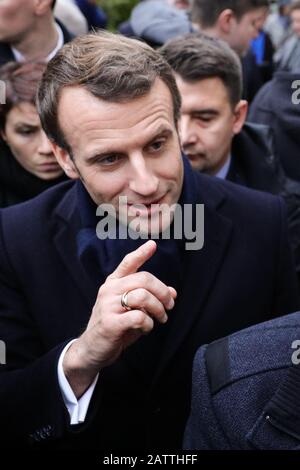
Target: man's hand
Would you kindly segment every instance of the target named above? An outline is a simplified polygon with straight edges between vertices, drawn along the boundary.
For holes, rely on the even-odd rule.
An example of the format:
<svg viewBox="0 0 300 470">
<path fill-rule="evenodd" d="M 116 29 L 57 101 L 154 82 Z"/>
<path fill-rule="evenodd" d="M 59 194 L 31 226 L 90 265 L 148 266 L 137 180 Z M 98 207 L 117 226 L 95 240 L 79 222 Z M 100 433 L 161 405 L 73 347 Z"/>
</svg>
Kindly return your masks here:
<svg viewBox="0 0 300 470">
<path fill-rule="evenodd" d="M 64 357 L 63 366 L 65 374 L 77 398 L 81 396 L 90 385 L 99 371 L 112 363 L 118 358 L 122 351 L 144 334 L 148 333 L 153 329 L 155 321 L 165 323 L 168 319 L 166 312 L 174 307 L 174 300 L 177 294 L 174 288 L 167 286 L 149 272 L 136 272 L 155 253 L 156 243 L 150 240 L 132 253 L 128 254 L 100 288 L 87 328 L 80 338 L 71 345 Z M 132 310 L 126 312 L 121 303 L 121 299 L 124 292 L 128 292 L 127 301 Z"/>
</svg>

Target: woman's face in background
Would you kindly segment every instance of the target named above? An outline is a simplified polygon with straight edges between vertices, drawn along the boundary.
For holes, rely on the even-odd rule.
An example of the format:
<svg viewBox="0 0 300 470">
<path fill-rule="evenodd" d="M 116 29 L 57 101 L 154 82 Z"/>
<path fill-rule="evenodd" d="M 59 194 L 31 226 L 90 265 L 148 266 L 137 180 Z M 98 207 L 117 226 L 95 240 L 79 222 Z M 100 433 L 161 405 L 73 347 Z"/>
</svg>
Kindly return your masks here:
<svg viewBox="0 0 300 470">
<path fill-rule="evenodd" d="M 17 104 L 9 111 L 7 115 L 4 129 L 1 133 L 2 137 L 9 147 L 12 153 L 21 166 L 30 173 L 43 180 L 51 180 L 57 178 L 63 174 L 63 171 L 59 165 L 52 151 L 49 140 L 42 129 L 40 120 L 35 106 L 28 102 L 22 102 Z"/>
</svg>

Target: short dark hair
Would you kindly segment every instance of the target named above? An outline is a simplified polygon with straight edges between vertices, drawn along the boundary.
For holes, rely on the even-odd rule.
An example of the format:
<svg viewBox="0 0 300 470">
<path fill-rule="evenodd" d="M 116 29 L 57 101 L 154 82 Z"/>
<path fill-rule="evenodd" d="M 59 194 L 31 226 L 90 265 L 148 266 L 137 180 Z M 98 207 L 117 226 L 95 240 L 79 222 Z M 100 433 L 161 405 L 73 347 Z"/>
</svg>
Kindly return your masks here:
<svg viewBox="0 0 300 470">
<path fill-rule="evenodd" d="M 247 13 L 252 10 L 264 7 L 268 7 L 270 3 L 269 0 L 193 0 L 191 10 L 191 17 L 193 22 L 204 28 L 213 27 L 216 23 L 219 16 L 226 9 L 231 9 L 238 21 Z"/>
<path fill-rule="evenodd" d="M 37 97 L 37 105 L 43 128 L 49 139 L 68 151 L 72 156 L 72 151 L 65 138 L 59 125 L 58 110 L 60 95 L 64 87 L 75 86 L 82 86 L 94 96 L 110 102 L 125 102 L 146 95 L 150 90 L 156 78 L 160 78 L 166 85 L 170 91 L 173 102 L 175 124 L 178 120 L 181 104 L 180 95 L 171 68 L 158 51 L 154 51 L 151 47 L 140 41 L 104 31 L 98 32 L 80 36 L 64 46 L 49 63 L 40 85 Z"/>
<path fill-rule="evenodd" d="M 37 91 L 38 85 L 46 68 L 46 64 L 41 62 L 19 62 L 21 63 L 15 62 L 10 62 L 0 67 L 0 80 L 5 83 L 5 103 L 0 105 L 0 129 L 4 131 L 7 115 L 12 108 L 19 103 L 24 102 L 29 102 L 35 105 L 35 99 Z"/>
<path fill-rule="evenodd" d="M 296 10 L 299 10 L 300 8 L 300 0 L 295 0 L 293 1 L 292 1 L 289 7 L 289 13 L 291 13 Z"/>
<path fill-rule="evenodd" d="M 169 40 L 160 50 L 160 51 L 172 68 L 182 79 L 190 82 L 194 82 L 208 78 L 219 77 L 223 82 L 228 92 L 230 104 L 234 108 L 241 98 L 242 94 L 242 70 L 240 60 L 235 52 L 222 40 L 210 37 L 200 33 L 189 33 L 187 35 Z"/>
</svg>

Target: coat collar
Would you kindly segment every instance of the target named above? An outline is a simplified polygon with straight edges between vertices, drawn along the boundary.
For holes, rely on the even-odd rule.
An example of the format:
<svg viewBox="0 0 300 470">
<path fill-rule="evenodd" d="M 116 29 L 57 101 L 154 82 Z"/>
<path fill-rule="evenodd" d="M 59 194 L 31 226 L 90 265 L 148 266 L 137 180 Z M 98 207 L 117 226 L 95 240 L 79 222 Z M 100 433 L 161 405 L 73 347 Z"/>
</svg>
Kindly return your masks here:
<svg viewBox="0 0 300 470">
<path fill-rule="evenodd" d="M 0 42 L 0 65 L 2 65 L 6 63 L 11 61 L 15 61 L 15 59 L 11 49 L 9 45 L 2 42 Z"/>
<path fill-rule="evenodd" d="M 76 236 L 80 228 L 80 218 L 77 206 L 77 197 L 76 184 L 72 182 L 65 183 L 67 190 L 64 196 L 57 206 L 53 218 L 55 224 L 54 229 L 53 240 L 57 250 L 61 257 L 64 264 L 89 306 L 92 307 L 96 299 L 97 292 L 91 282 L 80 263 L 77 257 L 77 249 Z"/>
</svg>

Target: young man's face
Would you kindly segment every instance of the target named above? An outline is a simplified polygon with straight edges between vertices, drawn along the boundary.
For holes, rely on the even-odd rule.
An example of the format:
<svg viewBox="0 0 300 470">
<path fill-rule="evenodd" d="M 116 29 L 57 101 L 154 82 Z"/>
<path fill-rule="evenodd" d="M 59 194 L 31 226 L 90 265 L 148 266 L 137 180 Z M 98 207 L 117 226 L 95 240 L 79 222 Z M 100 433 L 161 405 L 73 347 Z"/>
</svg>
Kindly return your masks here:
<svg viewBox="0 0 300 470">
<path fill-rule="evenodd" d="M 34 22 L 34 0 L 0 0 L 0 41 L 13 44 L 23 40 L 24 36 L 30 31 Z"/>
<path fill-rule="evenodd" d="M 291 19 L 292 29 L 295 34 L 299 37 L 300 37 L 300 9 L 296 9 L 291 12 Z"/>
<path fill-rule="evenodd" d="M 183 152 L 187 155 L 194 169 L 213 175 L 217 174 L 227 161 L 230 153 L 233 136 L 240 131 L 245 119 L 245 111 L 246 103 L 242 100 L 233 111 L 230 104 L 227 90 L 220 78 L 216 77 L 200 80 L 196 82 L 188 82 L 184 80 L 176 73 L 176 80 L 182 99 L 181 117 L 179 123 L 179 130 Z"/>
<path fill-rule="evenodd" d="M 251 41 L 256 38 L 259 32 L 259 27 L 265 14 L 265 7 L 254 9 L 244 14 L 238 22 L 233 16 L 231 29 L 227 40 L 229 44 L 238 54 L 241 57 L 245 55 L 249 49 Z"/>
<path fill-rule="evenodd" d="M 130 211 L 138 210 L 140 203 L 148 207 L 138 213 L 142 223 L 141 231 L 149 232 L 149 220 L 158 217 L 155 208 L 150 209 L 151 204 L 166 204 L 170 206 L 178 202 L 183 184 L 183 165 L 178 135 L 174 121 L 172 100 L 169 88 L 158 78 L 147 95 L 122 103 L 108 102 L 97 98 L 81 87 L 66 87 L 62 92 L 59 104 L 59 121 L 65 137 L 72 150 L 74 162 L 67 152 L 54 145 L 54 152 L 68 176 L 74 179 L 81 178 L 88 192 L 96 204 L 108 203 L 114 207 L 118 217 L 124 217 L 124 211 L 130 217 Z M 159 231 L 165 230 L 170 222 L 162 216 L 159 225 Z M 119 196 L 126 196 L 129 204 L 119 209 Z"/>
</svg>

